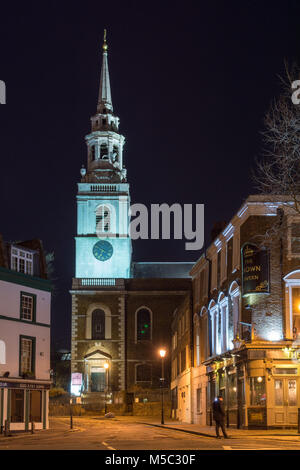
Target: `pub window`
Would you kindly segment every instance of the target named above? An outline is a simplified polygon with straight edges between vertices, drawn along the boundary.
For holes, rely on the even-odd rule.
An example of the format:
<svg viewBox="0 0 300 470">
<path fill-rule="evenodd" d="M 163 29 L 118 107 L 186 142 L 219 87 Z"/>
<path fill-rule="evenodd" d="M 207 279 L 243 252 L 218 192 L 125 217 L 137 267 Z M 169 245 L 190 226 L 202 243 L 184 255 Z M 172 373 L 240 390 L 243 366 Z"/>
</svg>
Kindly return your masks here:
<svg viewBox="0 0 300 470">
<path fill-rule="evenodd" d="M 140 364 L 136 366 L 136 382 L 151 382 L 151 365 L 147 364 Z"/>
<path fill-rule="evenodd" d="M 92 339 L 97 340 L 101 339 L 105 339 L 105 312 L 101 309 L 97 309 L 92 312 Z"/>
<path fill-rule="evenodd" d="M 292 223 L 291 226 L 291 250 L 293 254 L 299 254 L 300 252 L 300 224 L 299 222 L 297 223 Z"/>
<path fill-rule="evenodd" d="M 253 406 L 265 406 L 266 404 L 266 394 L 265 377 L 250 377 L 250 405 Z"/>
<path fill-rule="evenodd" d="M 137 311 L 137 322 L 136 320 L 137 327 L 136 336 L 138 341 L 143 340 L 151 340 L 151 314 L 149 310 L 145 308 L 141 308 L 141 309 Z"/>
<path fill-rule="evenodd" d="M 14 423 L 20 422 L 24 422 L 24 390 L 12 389 L 11 392 L 11 410 L 10 421 Z"/>
<path fill-rule="evenodd" d="M 37 422 L 41 422 L 42 420 L 42 391 L 38 390 L 31 390 L 30 393 L 30 421 Z"/>
<path fill-rule="evenodd" d="M 293 322 L 293 338 L 297 340 L 298 339 L 300 339 L 300 287 L 292 287 L 292 302 Z"/>
</svg>

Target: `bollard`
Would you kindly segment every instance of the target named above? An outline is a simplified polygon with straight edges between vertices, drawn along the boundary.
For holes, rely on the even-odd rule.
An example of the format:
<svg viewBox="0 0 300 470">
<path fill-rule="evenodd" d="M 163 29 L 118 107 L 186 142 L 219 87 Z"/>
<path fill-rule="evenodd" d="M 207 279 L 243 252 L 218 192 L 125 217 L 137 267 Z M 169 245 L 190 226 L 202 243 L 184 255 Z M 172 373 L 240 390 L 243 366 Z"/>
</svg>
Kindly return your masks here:
<svg viewBox="0 0 300 470">
<path fill-rule="evenodd" d="M 10 436 L 10 424 L 8 420 L 5 420 L 5 422 L 4 435 L 7 436 L 5 437 Z"/>
<path fill-rule="evenodd" d="M 31 423 L 31 434 L 34 434 L 35 426 L 33 420 Z"/>
</svg>

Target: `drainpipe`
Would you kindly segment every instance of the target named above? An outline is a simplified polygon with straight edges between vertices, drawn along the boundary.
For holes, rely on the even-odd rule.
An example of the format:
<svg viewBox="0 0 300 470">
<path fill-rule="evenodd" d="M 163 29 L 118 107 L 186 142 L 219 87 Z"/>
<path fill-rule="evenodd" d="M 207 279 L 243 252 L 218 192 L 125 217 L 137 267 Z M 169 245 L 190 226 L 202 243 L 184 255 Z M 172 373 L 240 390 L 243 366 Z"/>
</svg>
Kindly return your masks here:
<svg viewBox="0 0 300 470">
<path fill-rule="evenodd" d="M 211 269 L 212 271 L 211 265 L 212 265 L 211 261 L 207 256 L 206 250 L 206 246 L 204 243 L 204 255 L 205 259 L 208 263 L 208 268 L 209 266 L 208 273 L 208 290 L 207 294 L 209 303 L 211 296 Z M 212 352 L 211 347 L 211 326 L 210 313 L 208 313 L 208 329 L 210 334 L 209 335 L 209 345 L 208 343 L 209 349 L 209 356 L 210 356 Z M 211 396 L 210 396 L 209 413 L 210 427 L 212 424 L 212 405 Z M 211 387 L 212 389 L 211 382 L 208 388 L 207 386 L 207 390 L 210 390 L 210 395 L 211 395 Z M 207 418 L 207 414 L 208 410 L 206 410 L 206 420 Z M 206 398 L 206 405 L 207 403 L 207 396 Z"/>
<path fill-rule="evenodd" d="M 192 401 L 193 389 L 193 380 L 192 373 L 194 365 L 194 336 L 193 307 L 193 290 L 191 289 L 189 297 L 189 307 L 191 312 L 190 319 L 191 328 L 190 329 L 190 405 L 189 403 L 190 408 L 191 424 L 195 423 L 194 422 L 194 414 L 192 406 L 193 400 Z"/>
</svg>

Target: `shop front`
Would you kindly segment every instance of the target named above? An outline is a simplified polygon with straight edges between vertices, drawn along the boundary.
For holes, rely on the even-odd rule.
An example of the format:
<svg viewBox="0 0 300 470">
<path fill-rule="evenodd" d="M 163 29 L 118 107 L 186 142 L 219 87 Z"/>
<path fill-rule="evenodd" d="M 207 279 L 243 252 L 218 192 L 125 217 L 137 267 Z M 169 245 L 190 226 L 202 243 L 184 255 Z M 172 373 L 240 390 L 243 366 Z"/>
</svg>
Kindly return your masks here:
<svg viewBox="0 0 300 470">
<path fill-rule="evenodd" d="M 300 408 L 300 395 L 299 391 L 300 365 L 299 359 L 295 359 L 295 351 L 278 344 L 277 349 L 271 348 L 259 349 L 249 348 L 235 352 L 231 358 L 219 358 L 207 365 L 207 375 L 208 379 L 207 394 L 206 425 L 213 425 L 211 409 L 214 398 L 219 395 L 223 396 L 226 419 L 226 425 L 230 427 L 254 429 L 281 428 L 290 428 L 298 426 L 298 408 Z"/>
<path fill-rule="evenodd" d="M 48 422 L 48 408 L 50 381 L 36 382 L 38 381 L 30 381 L 30 382 L 5 378 L 0 381 L 0 426 L 4 429 L 6 423 L 11 431 L 26 431 L 31 429 L 34 422 L 34 429 L 46 429 L 49 427 Z"/>
</svg>

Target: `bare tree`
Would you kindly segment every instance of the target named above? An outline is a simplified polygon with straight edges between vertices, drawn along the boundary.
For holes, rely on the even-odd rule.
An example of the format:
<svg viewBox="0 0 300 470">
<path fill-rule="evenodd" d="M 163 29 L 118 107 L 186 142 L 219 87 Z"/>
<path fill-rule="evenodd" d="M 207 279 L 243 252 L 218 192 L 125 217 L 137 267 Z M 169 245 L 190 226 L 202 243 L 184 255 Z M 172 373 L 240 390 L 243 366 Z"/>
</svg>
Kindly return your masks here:
<svg viewBox="0 0 300 470">
<path fill-rule="evenodd" d="M 281 78 L 282 86 L 282 92 L 280 96 L 272 102 L 270 108 L 266 114 L 264 121 L 265 128 L 262 133 L 264 146 L 262 155 L 262 159 L 256 162 L 257 166 L 254 176 L 254 182 L 259 192 L 267 195 L 286 196 L 284 204 L 286 204 L 293 208 L 296 213 L 300 214 L 300 106 L 293 103 L 291 98 L 293 93 L 292 84 L 300 75 L 298 66 L 294 63 L 290 68 L 285 63 L 285 77 Z"/>
</svg>

